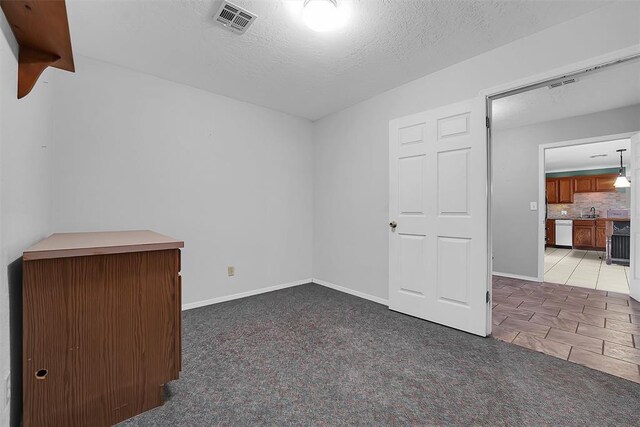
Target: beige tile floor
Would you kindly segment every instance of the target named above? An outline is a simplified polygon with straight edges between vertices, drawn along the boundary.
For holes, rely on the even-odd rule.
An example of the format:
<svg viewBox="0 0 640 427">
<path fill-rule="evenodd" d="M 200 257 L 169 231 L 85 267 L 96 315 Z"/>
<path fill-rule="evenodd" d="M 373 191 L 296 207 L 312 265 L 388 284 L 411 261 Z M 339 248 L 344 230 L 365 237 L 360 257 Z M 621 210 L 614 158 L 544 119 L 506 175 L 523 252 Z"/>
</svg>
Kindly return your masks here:
<svg viewBox="0 0 640 427">
<path fill-rule="evenodd" d="M 629 293 L 629 267 L 614 264 L 608 265 L 604 261 L 604 252 L 557 248 L 545 248 L 545 267 L 544 282 L 555 283 L 627 294 Z"/>
</svg>

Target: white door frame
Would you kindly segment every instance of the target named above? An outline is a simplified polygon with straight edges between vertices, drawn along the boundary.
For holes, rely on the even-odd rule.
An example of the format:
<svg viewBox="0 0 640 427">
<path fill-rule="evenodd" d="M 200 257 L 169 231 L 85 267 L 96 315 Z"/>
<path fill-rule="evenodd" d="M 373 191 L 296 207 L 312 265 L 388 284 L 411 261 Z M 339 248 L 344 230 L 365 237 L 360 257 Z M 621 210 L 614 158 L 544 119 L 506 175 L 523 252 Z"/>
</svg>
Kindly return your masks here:
<svg viewBox="0 0 640 427">
<path fill-rule="evenodd" d="M 504 84 L 479 91 L 479 96 L 485 100 L 486 104 L 487 115 L 489 122 L 487 133 L 487 204 L 488 210 L 487 214 L 488 270 L 489 274 L 488 281 L 488 289 L 492 295 L 492 281 L 491 272 L 493 271 L 492 262 L 493 253 L 492 248 L 492 166 L 491 162 L 492 154 L 491 129 L 492 117 L 491 104 L 492 98 L 496 98 L 514 91 L 583 71 L 596 70 L 602 65 L 631 58 L 640 54 L 640 44 L 618 50 L 560 67 Z M 492 311 L 490 306 L 488 311 L 487 328 L 489 334 L 491 330 L 491 324 Z M 537 273 L 540 277 L 540 260 L 538 260 L 539 269 Z M 544 262 L 542 257 L 542 270 L 544 270 Z M 539 208 L 545 205 L 539 203 Z"/>
<path fill-rule="evenodd" d="M 638 253 L 640 250 L 640 245 L 638 241 L 639 200 L 637 196 L 633 197 L 634 191 L 638 190 L 636 181 L 636 187 L 630 187 L 631 207 L 629 216 L 631 221 L 630 226 L 630 277 L 628 277 L 629 293 L 630 297 L 640 302 L 640 281 L 638 271 Z M 636 180 L 640 179 L 640 132 L 633 134 L 630 140 L 630 155 L 631 153 L 629 168 L 632 176 L 632 180 Z"/>
<path fill-rule="evenodd" d="M 538 171 L 538 178 L 539 182 L 538 189 L 538 259 L 538 282 L 544 282 L 544 263 L 545 241 L 545 211 L 540 207 L 545 206 L 546 179 L 545 168 L 545 150 L 569 146 L 589 144 L 603 142 L 611 141 L 619 139 L 626 139 L 639 132 L 637 131 L 623 133 L 586 138 L 543 144 L 539 145 L 538 156 L 539 160 Z"/>
</svg>

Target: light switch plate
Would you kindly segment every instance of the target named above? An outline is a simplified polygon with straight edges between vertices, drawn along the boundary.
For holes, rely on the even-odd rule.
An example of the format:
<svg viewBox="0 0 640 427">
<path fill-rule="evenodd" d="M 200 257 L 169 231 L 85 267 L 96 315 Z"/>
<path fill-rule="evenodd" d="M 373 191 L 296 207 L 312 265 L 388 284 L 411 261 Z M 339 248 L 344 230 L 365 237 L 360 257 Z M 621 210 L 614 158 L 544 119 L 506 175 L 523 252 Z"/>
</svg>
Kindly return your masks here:
<svg viewBox="0 0 640 427">
<path fill-rule="evenodd" d="M 536 211 L 537 209 L 537 202 L 530 202 L 530 210 L 532 211 Z"/>
<path fill-rule="evenodd" d="M 233 266 L 228 266 L 228 276 L 230 277 L 235 275 L 235 267 Z"/>
</svg>

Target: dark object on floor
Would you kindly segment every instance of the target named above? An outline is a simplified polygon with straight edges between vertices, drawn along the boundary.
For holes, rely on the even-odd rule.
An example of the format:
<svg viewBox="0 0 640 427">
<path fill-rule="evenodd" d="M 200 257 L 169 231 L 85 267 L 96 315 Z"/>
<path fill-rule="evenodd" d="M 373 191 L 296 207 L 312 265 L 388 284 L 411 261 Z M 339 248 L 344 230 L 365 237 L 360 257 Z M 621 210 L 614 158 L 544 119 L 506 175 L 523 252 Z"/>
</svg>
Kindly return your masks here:
<svg viewBox="0 0 640 427">
<path fill-rule="evenodd" d="M 612 262 L 621 265 L 629 265 L 630 257 L 630 225 L 629 221 L 613 221 L 613 231 L 611 237 L 611 254 Z"/>
<path fill-rule="evenodd" d="M 183 312 L 183 369 L 180 380 L 168 384 L 171 396 L 164 405 L 132 419 L 124 424 L 141 426 L 274 425 L 628 425 L 637 424 L 640 385 L 571 363 L 490 338 L 482 338 L 390 311 L 384 306 L 316 285 L 310 284 Z"/>
</svg>

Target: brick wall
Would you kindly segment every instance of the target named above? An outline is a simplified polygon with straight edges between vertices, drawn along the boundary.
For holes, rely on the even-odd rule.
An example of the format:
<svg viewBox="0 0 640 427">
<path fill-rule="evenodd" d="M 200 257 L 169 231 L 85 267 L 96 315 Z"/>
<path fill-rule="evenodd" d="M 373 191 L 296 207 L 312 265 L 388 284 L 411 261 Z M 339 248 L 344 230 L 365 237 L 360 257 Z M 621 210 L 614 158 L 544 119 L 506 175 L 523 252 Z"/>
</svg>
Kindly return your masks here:
<svg viewBox="0 0 640 427">
<path fill-rule="evenodd" d="M 561 211 L 567 211 L 567 217 L 572 218 L 580 217 L 580 211 L 585 215 L 590 213 L 589 211 L 592 206 L 596 208 L 596 213 L 601 216 L 606 216 L 607 209 L 629 209 L 630 203 L 629 192 L 610 192 L 606 193 L 578 193 L 574 195 L 574 204 L 552 204 L 548 205 L 548 218 L 561 218 Z"/>
</svg>

